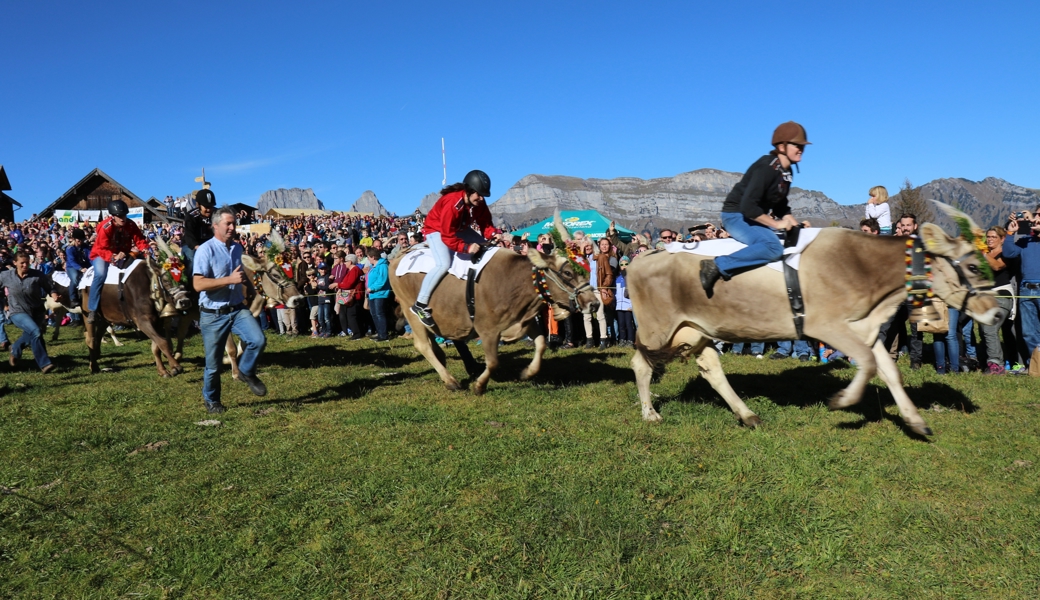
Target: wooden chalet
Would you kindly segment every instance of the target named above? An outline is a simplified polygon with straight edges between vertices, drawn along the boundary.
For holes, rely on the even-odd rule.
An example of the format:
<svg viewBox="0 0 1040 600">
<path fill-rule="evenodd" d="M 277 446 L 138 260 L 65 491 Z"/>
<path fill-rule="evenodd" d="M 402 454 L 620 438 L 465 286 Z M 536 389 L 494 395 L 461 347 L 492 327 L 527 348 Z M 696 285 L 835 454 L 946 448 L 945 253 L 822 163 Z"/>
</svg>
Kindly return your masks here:
<svg viewBox="0 0 1040 600">
<path fill-rule="evenodd" d="M 0 165 L 0 219 L 10 222 L 14 222 L 14 206 L 23 207 L 20 203 L 3 192 L 11 190 L 10 182 L 4 169 L 3 165 Z"/>
<path fill-rule="evenodd" d="M 99 169 L 95 168 L 60 197 L 42 211 L 39 216 L 43 218 L 48 218 L 54 215 L 55 211 L 72 210 L 102 210 L 102 218 L 107 217 L 107 206 L 111 200 L 123 200 L 130 208 L 144 207 L 144 223 L 159 222 L 169 222 L 166 212 L 159 210 L 127 189 L 111 177 Z"/>
</svg>

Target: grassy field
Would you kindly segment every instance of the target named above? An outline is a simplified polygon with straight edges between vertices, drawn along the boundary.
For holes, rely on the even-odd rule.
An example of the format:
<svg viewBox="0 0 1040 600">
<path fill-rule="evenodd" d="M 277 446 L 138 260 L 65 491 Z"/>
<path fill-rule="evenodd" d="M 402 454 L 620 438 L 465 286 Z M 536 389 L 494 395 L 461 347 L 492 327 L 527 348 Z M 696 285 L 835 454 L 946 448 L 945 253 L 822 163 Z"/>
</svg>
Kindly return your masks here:
<svg viewBox="0 0 1040 600">
<path fill-rule="evenodd" d="M 0 368 L 0 598 L 1040 598 L 1040 387 L 1035 379 L 976 375 L 937 376 L 930 367 L 906 375 L 910 394 L 937 435 L 925 441 L 903 429 L 888 392 L 875 380 L 856 412 L 828 412 L 822 402 L 850 379 L 853 371 L 838 365 L 723 357 L 734 387 L 765 422 L 760 430 L 743 429 L 690 364 L 673 363 L 655 390 L 665 423 L 643 424 L 626 350 L 551 353 L 536 382 L 492 381 L 486 397 L 449 392 L 406 341 L 384 343 L 271 338 L 260 368 L 271 394 L 258 399 L 224 373 L 224 402 L 230 407 L 218 426 L 201 426 L 201 341 L 191 339 L 184 376 L 159 380 L 143 341 L 103 349 L 103 375 L 88 375 L 82 341 L 63 331 L 66 342 L 50 345 L 61 372 L 43 377 L 25 360 L 22 370 Z M 505 348 L 501 378 L 516 377 L 531 352 L 522 346 Z M 465 374 L 457 360 L 450 365 L 457 377 Z"/>
</svg>

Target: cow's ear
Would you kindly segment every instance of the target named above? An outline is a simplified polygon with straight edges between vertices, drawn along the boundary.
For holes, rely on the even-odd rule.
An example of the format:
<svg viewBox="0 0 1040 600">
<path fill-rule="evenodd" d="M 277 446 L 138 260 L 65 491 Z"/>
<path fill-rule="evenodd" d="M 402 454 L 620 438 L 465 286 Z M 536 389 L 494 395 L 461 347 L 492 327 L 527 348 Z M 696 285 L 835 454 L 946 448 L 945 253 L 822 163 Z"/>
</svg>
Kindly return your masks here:
<svg viewBox="0 0 1040 600">
<path fill-rule="evenodd" d="M 259 271 L 263 269 L 263 265 L 261 263 L 251 256 L 243 253 L 242 257 L 242 261 L 245 267 L 255 272 Z"/>
<path fill-rule="evenodd" d="M 937 255 L 952 256 L 958 255 L 958 245 L 959 239 L 950 238 L 940 226 L 930 223 L 925 223 L 919 229 L 921 238 L 927 251 Z"/>
<path fill-rule="evenodd" d="M 550 268 L 544 254 L 531 246 L 528 250 L 527 257 L 535 267 L 542 269 Z"/>
</svg>

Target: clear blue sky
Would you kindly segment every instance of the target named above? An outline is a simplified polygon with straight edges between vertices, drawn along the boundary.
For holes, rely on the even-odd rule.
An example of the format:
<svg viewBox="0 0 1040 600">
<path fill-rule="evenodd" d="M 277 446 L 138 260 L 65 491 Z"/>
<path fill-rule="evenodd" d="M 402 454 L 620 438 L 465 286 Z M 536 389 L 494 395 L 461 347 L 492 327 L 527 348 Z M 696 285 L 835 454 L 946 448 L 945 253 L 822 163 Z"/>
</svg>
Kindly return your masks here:
<svg viewBox="0 0 1040 600">
<path fill-rule="evenodd" d="M 525 174 L 654 178 L 702 168 L 742 171 L 767 149 L 773 127 L 791 118 L 805 124 L 811 142 L 794 185 L 822 191 L 841 203 L 864 202 L 867 188 L 881 183 L 894 192 L 907 176 L 918 185 L 939 177 L 996 178 L 1040 189 L 1040 125 L 1035 106 L 1040 93 L 1040 3 L 656 2 L 315 2 L 40 2 L 8 2 L 1 13 L 0 155 L 25 218 L 50 203 L 96 166 L 142 197 L 184 194 L 197 186 L 193 179 L 204 166 L 220 202 L 255 202 L 263 191 L 280 187 L 311 187 L 329 208 L 346 209 L 366 190 L 373 190 L 388 209 L 407 213 L 442 182 L 440 140 L 446 137 L 449 183 L 476 167 L 489 172 L 495 199 Z"/>
</svg>

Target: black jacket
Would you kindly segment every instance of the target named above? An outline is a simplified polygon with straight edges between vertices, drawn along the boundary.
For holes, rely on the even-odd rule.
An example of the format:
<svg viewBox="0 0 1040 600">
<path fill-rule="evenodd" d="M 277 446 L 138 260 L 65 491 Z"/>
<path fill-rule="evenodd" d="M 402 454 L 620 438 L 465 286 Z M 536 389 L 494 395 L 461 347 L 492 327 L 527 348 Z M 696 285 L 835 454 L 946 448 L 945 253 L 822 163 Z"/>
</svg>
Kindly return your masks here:
<svg viewBox="0 0 1040 600">
<path fill-rule="evenodd" d="M 213 231 L 211 223 L 209 219 L 202 216 L 197 207 L 185 214 L 183 240 L 186 247 L 194 250 L 200 245 L 213 237 Z"/>
<path fill-rule="evenodd" d="M 722 208 L 722 212 L 743 214 L 746 218 L 752 220 L 764 214 L 772 213 L 773 217 L 779 219 L 791 212 L 788 203 L 788 195 L 793 177 L 791 170 L 783 168 L 778 157 L 768 153 L 751 165 L 740 181 L 727 196 Z"/>
</svg>

